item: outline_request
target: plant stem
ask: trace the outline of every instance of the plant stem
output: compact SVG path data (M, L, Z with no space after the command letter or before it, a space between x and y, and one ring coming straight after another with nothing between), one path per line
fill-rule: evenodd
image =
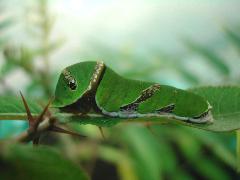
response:
M35 133L33 134L32 134L27 131L24 132L18 136L13 139L13 141L18 142L22 142L24 143L32 141L34 138L38 136L42 133L46 131L48 131L48 130L52 124L51 121L51 119L47 119L43 121L38 127Z

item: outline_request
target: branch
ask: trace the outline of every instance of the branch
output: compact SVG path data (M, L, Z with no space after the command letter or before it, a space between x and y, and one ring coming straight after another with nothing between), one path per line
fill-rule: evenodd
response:
M26 131L21 134L15 138L14 137L13 141L18 142L24 143L29 142L33 140L37 137L38 137L43 133L47 131L53 126L54 120L55 119L47 118L43 120L39 125L34 133L29 132L31 131Z

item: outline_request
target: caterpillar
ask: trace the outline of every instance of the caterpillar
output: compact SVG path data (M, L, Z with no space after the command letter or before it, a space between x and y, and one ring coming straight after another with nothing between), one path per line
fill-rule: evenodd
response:
M105 116L120 118L157 117L168 117L184 121L189 121L195 123L203 123L212 122L213 118L211 112L211 105L202 97L190 92L170 86L157 83L147 82L129 79L121 76L100 61L87 61L75 64L68 67L63 70L58 80L55 92L55 97L52 106L58 108L63 112L80 113L87 113L92 112L99 113Z

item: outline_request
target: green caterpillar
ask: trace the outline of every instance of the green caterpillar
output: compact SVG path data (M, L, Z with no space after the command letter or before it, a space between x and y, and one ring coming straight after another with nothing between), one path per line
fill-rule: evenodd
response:
M127 79L120 76L102 62L94 62L90 61L75 64L64 69L60 76L57 84L53 106L59 108L61 111L75 113L86 113L93 112L102 114L106 116L122 118L155 117L168 117L176 119L198 123L212 122L211 107L207 101L201 97L190 92L173 87L156 83L146 82Z

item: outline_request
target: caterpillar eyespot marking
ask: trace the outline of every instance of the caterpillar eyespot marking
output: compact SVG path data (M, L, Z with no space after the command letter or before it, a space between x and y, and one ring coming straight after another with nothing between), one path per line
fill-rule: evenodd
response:
M68 86L71 90L76 90L77 88L77 81L76 80L67 69L64 69L63 72L64 78Z

